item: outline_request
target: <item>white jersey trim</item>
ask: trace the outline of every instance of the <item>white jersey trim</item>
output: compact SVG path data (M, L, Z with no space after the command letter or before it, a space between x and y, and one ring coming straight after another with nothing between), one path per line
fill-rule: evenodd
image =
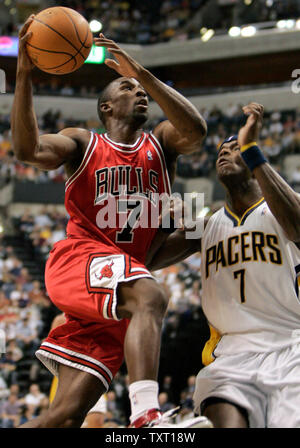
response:
M81 364L68 360L67 359L46 351L40 348L36 353L37 358L48 368L53 375L58 377L58 364L63 364L86 372L91 374L95 376L103 383L104 386L108 391L109 385L105 378L101 374L95 370ZM95 362L95 360L92 361Z
M66 181L65 186L65 191L68 191L67 190L72 183L77 179L86 167L96 147L98 142L98 138L97 135L92 132L91 133L91 137L89 143L87 147L82 161L80 165L70 178ZM94 139L95 136L95 142L92 148L91 149L91 145Z
M127 144L119 143L115 142L108 137L107 133L103 134L100 135L101 138L112 147L116 150L120 152L131 153L133 153L139 150L143 144L145 140L146 136L144 132L143 132L141 136L137 139L135 143L131 145ZM128 148L136 148L134 149L123 149L119 147ZM116 146L119 145L120 147Z
M75 356L82 359L93 363L97 365L103 369L108 375L112 380L113 376L110 370L102 363L91 357L71 350L63 347L59 345L57 345L47 342L43 342L41 346L41 350L43 346L48 347L55 349L57 349L64 353Z
M165 190L169 194L171 194L171 185L168 173L167 168L164 152L158 140L151 131L149 135L149 140L157 153L160 161L163 175L163 178Z

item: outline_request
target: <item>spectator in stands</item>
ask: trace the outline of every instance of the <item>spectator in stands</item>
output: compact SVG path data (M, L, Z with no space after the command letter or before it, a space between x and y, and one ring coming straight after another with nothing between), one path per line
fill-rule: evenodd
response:
M1 414L2 408L2 404L3 400L7 398L8 397L10 393L8 388L7 385L7 384L2 375L0 371L0 416ZM0 418L1 420L1 416Z
M19 417L20 409L21 405L16 394L11 393L8 398L4 403L2 407L1 414L2 424L2 428L10 428L17 427L19 423L20 418Z
M25 352L25 351L33 357L35 352L39 345L38 335L36 330L30 325L29 318L27 315L22 320L17 323L16 328L16 336L19 341L21 345L21 349Z
M30 300L28 291L24 290L23 285L22 283L14 283L14 288L10 295L10 300L13 307L22 309L26 307L29 303Z
M167 392L160 392L158 398L159 403L161 411L164 412L166 412L175 407L174 402L173 404L170 400Z
M162 380L160 386L160 391L162 392L166 392L170 401L173 402L175 402L172 387L172 376L170 375L165 375Z
M22 403L22 399L23 400L20 392L20 388L18 384L14 383L13 385L12 383L9 389L10 394L14 394L18 396L18 399L20 403Z
M22 262L15 256L11 258L12 264L9 270L8 271L11 276L12 276L13 280L15 280L19 277L20 277L23 266Z
M18 347L17 341L16 339L12 339L8 341L7 342L7 352L10 353L11 353L11 357L14 362L17 363L23 356L23 352L19 346Z
M294 147L293 142L294 138L294 134L291 129L287 127L286 129L285 127L281 136L281 140L282 150L284 154L294 153Z
M277 133L273 133L268 136L262 143L261 147L264 154L267 158L271 164L276 163L279 159L279 158L281 151L281 146L280 137Z
M47 301L48 299L46 298L44 290L41 287L40 281L36 280L35 279L32 283L32 288L30 292L28 293L29 299L31 304L34 304L38 306L42 306L45 304L45 300Z
M16 381L15 380L16 361L14 361L12 352L8 351L2 355L0 359L0 367L4 380L9 384Z
M58 241L65 238L66 234L65 229L65 225L61 223L59 223L55 225L52 231L52 233L48 239L48 242L50 246L51 246L57 242Z
M20 230L26 234L27 234L31 233L33 229L35 224L33 215L31 214L30 209L25 209L24 213L23 214L20 218Z
M53 225L53 221L51 219L49 215L46 207L43 207L40 211L39 213L34 216L34 221L35 227L36 229L40 229L47 226L51 227Z
M271 115L270 119L269 132L272 134L280 134L283 130L283 125L281 122L281 113L278 111L274 111Z
M40 390L39 385L35 383L31 385L29 389L29 393L25 394L24 401L27 407L31 409L32 409L34 413L40 406L45 407L45 400L43 399L47 398L44 393L43 394Z
M0 160L6 159L5 158L11 149L12 145L11 140L11 135L9 130L5 130L7 131L4 131L0 139Z
M29 272L28 268L24 267L23 266L18 277L16 277L15 281L17 284L21 284L23 288L23 291L25 291L29 292L32 288L32 278Z
M18 426L21 425L34 418L34 409L30 406L22 405L20 408L19 417L19 421Z

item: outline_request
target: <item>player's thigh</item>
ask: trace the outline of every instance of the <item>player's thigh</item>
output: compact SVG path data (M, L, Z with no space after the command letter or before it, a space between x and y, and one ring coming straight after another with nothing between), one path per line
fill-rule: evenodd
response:
M214 428L249 428L247 411L239 406L222 399L211 397L211 399L207 399L205 405L203 408L202 415L206 416L213 424Z
M216 398L221 399L236 406L236 408L245 411L250 427L265 427L265 419L266 401L265 394L261 391L256 383L257 371L259 367L259 355L248 353L226 356L219 356L212 363L200 370L196 380L196 386L194 396L195 411L198 415L202 412L202 408L207 399Z
M273 366L272 376L268 375L266 382L269 390L268 399L268 403L267 426L271 428L300 428L300 368L300 344L296 344L273 354L274 361Z

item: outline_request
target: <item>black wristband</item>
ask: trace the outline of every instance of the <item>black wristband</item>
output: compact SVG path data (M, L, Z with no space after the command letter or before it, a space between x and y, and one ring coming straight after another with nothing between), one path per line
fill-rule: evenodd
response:
M257 145L253 145L246 149L245 150L241 149L241 155L244 161L247 165L250 170L252 171L258 166L267 162L263 154Z

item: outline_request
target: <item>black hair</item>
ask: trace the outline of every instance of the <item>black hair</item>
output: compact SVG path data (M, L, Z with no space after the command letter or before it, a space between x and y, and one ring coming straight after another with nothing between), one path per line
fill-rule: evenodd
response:
M107 85L101 93L98 99L97 104L97 112L100 119L103 124L105 125L105 119L106 121L105 113L102 112L101 108L101 104L102 104L110 100L111 100L111 87L114 81L112 81Z

